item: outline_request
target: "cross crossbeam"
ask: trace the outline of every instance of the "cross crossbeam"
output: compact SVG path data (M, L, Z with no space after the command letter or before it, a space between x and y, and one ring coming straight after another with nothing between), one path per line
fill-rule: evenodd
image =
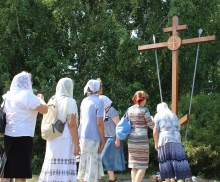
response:
M195 38L181 40L181 39L178 35L178 31L186 30L187 29L187 25L178 25L178 18L179 17L175 16L172 19L172 27L164 28L164 33L172 33L172 36L167 40L169 41L155 44L144 45L138 46L138 50L141 51L155 49L164 48L166 47L172 51L172 111L178 115L178 48L183 45L193 44L206 42L215 41L216 39L215 35L211 36L210 36ZM188 120L189 117L187 113L185 116L180 119L180 123L181 125L185 124Z

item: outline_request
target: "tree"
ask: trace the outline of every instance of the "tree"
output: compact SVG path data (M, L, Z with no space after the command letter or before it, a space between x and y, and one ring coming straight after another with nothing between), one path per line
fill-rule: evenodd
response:
M183 31L179 34L182 39L198 37L198 29L203 28L203 36L210 35L219 35L219 0L187 0L183 1L177 0L164 1L160 0L149 1L149 0L132 1L122 0L118 1L102 0L97 1L91 0L64 0L60 1L44 0L25 0L21 1L3 0L0 3L0 14L1 18L0 29L0 73L1 95L9 89L10 83L14 75L24 70L32 73L34 93L44 93L46 101L55 93L55 87L58 80L63 77L73 78L75 82L74 94L78 107L84 97L83 89L88 79L100 77L103 82L103 93L112 99L121 116L132 103L131 98L137 90L145 90L149 95L148 106L153 116L155 114L156 106L160 101L160 97L154 51L139 52L136 48L140 45L153 43L152 36L156 35L156 42L166 42L170 35L163 33L163 28L172 26L172 16L177 15L180 20L179 24L188 24L189 31ZM194 96L202 91L209 93L216 93L219 89L219 40L212 43L204 43L200 45L199 60L196 78ZM179 97L189 94L191 89L197 45L188 45L181 48L179 52ZM160 70L163 100L169 103L171 99L171 51L167 49L157 50ZM41 116L39 116L36 129L34 159L39 165L44 155L45 143L40 136L40 124ZM179 109L185 116L186 112L182 110L183 105L179 105ZM40 164L36 172L40 171Z

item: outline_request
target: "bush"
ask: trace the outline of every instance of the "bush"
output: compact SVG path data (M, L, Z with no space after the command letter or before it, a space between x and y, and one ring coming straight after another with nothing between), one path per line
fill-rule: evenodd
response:
M198 173L202 174L204 178L216 177L220 178L220 166L219 168L220 158L220 124L220 94L215 94L209 95L201 93L193 97L192 104L192 108L189 121L188 122L188 135L186 139L187 144L185 149L191 166L192 171L194 175L198 175ZM190 96L188 94L180 98L179 111L185 115L188 111L187 105L189 105ZM184 140L184 135L186 131L186 123L181 130L182 136L182 140Z
M40 156L35 155L32 160L32 174L40 174L40 173L42 166L42 158L38 157Z

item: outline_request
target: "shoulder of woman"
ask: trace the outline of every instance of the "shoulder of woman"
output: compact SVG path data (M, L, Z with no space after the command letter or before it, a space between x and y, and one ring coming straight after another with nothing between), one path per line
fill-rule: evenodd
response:
M145 111L145 113L150 111L149 110L147 107L143 107Z
M110 110L118 111L112 106L111 105Z
M32 91L28 90L21 90L18 94L24 97L32 97L33 99L33 97L37 98L37 97Z
M71 102L76 103L76 100L73 98L68 97L68 102Z

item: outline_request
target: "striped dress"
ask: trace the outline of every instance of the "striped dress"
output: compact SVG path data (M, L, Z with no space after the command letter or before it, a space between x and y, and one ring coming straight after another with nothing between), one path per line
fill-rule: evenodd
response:
M134 168L143 169L148 168L149 156L149 151L148 130L148 126L154 125L154 123L151 118L151 116L149 110L145 107L140 106L136 105L132 105L128 110L128 116L131 122L132 127L130 135L128 137L128 151L129 155L128 166L130 168Z

